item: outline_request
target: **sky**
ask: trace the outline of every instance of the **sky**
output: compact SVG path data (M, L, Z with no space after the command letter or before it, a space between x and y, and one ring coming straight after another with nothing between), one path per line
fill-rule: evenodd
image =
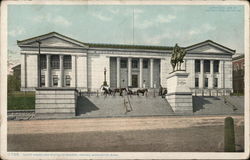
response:
M239 5L232 6L220 5L222 6L210 5L122 5L8 5L8 41L9 59L14 63L18 63L20 54L19 49L16 43L17 40L22 40L54 31L80 41L88 43L126 44L147 45L174 46L176 42L183 47L204 41L209 39L232 49L236 49L236 53L243 53L244 49L244 7Z

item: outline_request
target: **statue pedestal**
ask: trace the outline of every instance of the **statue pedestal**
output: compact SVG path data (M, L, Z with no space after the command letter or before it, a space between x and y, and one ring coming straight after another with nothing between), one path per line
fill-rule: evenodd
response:
M167 85L168 93L166 96L166 98L171 106L174 112L179 113L193 113L193 112L192 93L186 83L187 82L187 78L189 74L184 71L177 71L170 73L168 77L167 78Z

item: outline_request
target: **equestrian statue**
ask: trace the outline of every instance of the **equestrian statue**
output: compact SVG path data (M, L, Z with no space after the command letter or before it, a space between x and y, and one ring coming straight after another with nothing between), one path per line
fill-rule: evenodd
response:
M181 64L184 62L183 59L186 54L186 51L178 46L178 45L177 43L173 49L171 59L171 63L173 70L174 73L176 67L176 71L181 70Z

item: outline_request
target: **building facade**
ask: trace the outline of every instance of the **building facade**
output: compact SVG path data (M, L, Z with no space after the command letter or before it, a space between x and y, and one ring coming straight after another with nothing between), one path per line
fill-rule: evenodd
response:
M244 55L239 55L241 56L234 57L232 62L233 66L233 92L236 93L244 94L244 69L245 71L244 66Z
M21 49L21 90L33 90L37 87L75 87L80 91L98 91L104 80L104 67L106 70L106 78L108 85L112 88L126 87L130 86L136 88L159 88L160 85L166 88L167 84L167 76L172 70L170 62L173 47L159 46L124 45L84 43L54 32L16 42ZM182 68L189 74L187 83L194 95L210 95L229 94L232 90L232 56L236 51L209 40L203 42L186 47L182 47L187 51Z

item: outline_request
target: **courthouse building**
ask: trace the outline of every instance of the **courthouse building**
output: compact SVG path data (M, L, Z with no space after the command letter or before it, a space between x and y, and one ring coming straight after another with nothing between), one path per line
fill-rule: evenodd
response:
M167 77L172 70L172 67L170 63L171 55L174 46L176 42L172 42L173 46L154 46L132 45L106 44L98 44L81 42L55 32L54 32L16 42L21 49L21 90L35 90L36 87L75 87L80 91L98 91L104 80L104 68L106 68L106 78L108 85L112 88L126 87L130 86L136 88L157 88L161 85L167 87ZM236 51L210 40L205 41L195 44L189 46L183 47L187 52L182 65L182 69L189 73L187 84L193 92L193 94L219 94L232 92L232 56Z

